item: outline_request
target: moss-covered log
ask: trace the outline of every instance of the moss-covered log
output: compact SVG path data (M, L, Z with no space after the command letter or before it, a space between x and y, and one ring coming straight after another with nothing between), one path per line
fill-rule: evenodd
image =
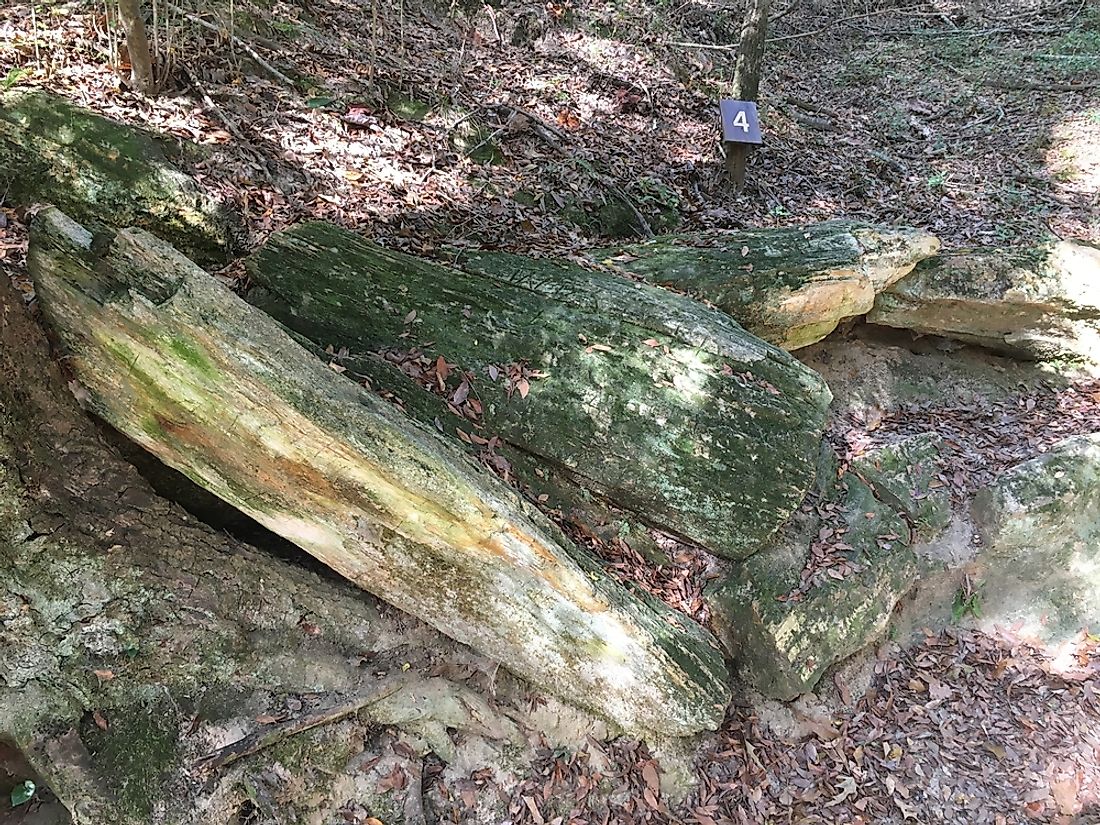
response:
M576 266L498 253L472 253L461 257L461 270L388 251L334 226L314 222L275 235L248 263L253 281L263 286L249 300L313 341L363 352L404 352L415 347L448 365L442 377L436 369L427 378L452 401L468 395L478 400L475 418L484 440L496 436L519 464L533 457L536 471L555 473L569 484L609 501L638 520L733 558L749 556L787 519L810 485L830 392L818 376L784 352L748 334L727 317L683 296ZM396 369L373 372L384 387L405 399L421 391ZM433 407L414 400L409 411L431 417Z
M601 251L597 256L647 281L699 298L727 312L749 331L789 351L811 344L831 333L843 319L870 311L876 295L909 272L917 262L936 253L940 243L932 234L912 229L894 229L836 221L801 227L671 236L640 244Z
M524 776L540 737L576 749L607 734L598 720L563 706L467 649L335 576L321 578L298 563L246 546L155 495L147 483L106 444L92 420L79 409L20 296L0 270L0 635L0 821L59 824L68 821L47 794L53 790L78 825L222 825L245 822L342 822L350 809L389 823L402 822L406 803L413 798L429 822L447 821L473 766ZM197 761L250 735L272 731L327 708L367 701L359 713L287 738L221 769L195 768ZM381 783L388 776L419 776L418 758L431 750L449 765L422 790L419 780L393 791ZM496 785L490 783L477 797L477 821L500 822L508 816ZM10 790L30 778L37 786L30 803L9 811ZM436 791L437 779L447 784L452 802ZM397 736L405 757L390 747ZM25 758L14 766L13 749Z
M604 575L499 480L467 462L463 454L374 395L341 378L293 342L277 324L233 295L169 246L141 230L122 230L105 249L93 252L89 233L58 211L50 208L35 218L28 263L44 312L63 342L89 408L158 457L357 584L492 657L546 689L631 729L685 734L718 725L728 696L724 664L709 634L662 605L640 601Z
M140 226L168 240L199 261L224 261L238 250L243 231L228 209L179 168L186 161L177 142L104 118L70 104L62 98L39 92L12 91L0 94L0 195L7 204L23 206L43 202L57 205L87 226Z

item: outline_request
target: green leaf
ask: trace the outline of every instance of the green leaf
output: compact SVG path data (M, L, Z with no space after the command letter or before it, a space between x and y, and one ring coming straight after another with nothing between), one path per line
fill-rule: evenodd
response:
M36 790L36 786L34 782L30 780L25 780L20 784L13 788L11 792L11 805L13 808L24 804L31 800L34 795Z
M331 97L319 96L321 97L315 97L309 98L306 102L307 107L316 109L319 108L324 108L330 106L334 103L335 99Z
M0 82L0 89L7 91L13 87L28 73L25 69L17 68L12 68Z

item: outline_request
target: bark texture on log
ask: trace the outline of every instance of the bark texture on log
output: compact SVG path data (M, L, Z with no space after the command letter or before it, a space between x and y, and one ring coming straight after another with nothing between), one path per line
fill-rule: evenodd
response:
M918 262L937 253L940 241L929 233L913 229L894 229L835 221L802 227L672 236L641 244L600 251L599 256L635 276L713 304L733 317L749 331L789 351L817 342L833 331L843 319L869 312L876 295L911 271Z
M87 231L53 208L35 218L28 263L44 312L62 340L90 409L169 464L364 588L490 656L548 690L634 730L684 735L719 724L729 693L726 670L711 636L665 606L633 596L606 576L500 481L468 463L460 452L374 395L337 376L296 344L270 319L253 309L166 244L140 230L121 230L106 250L94 254Z
M455 366L448 395L458 392L460 374L479 403L483 438L497 437L521 459L526 455L641 521L735 559L750 555L787 519L810 485L830 392L818 376L785 353L748 334L722 314L671 293L580 267L499 253L468 253L459 260L463 271L386 250L329 224L311 223L275 235L248 263L251 279L264 288L249 300L316 343L366 352L419 348ZM399 374L374 371L384 387L406 398L416 391ZM508 373L521 366L540 372L519 389Z
M55 96L39 92L13 91L0 94L0 189L7 204L23 206L44 202L56 205L87 226L140 226L166 239L200 262L225 260L240 248L243 232L227 208L174 164L181 152L175 142L99 116Z
M397 822L411 792L377 790L394 761L383 758L376 771L367 766L390 752L386 740L399 732L378 725L398 725L405 744L454 764L476 764L488 754L503 771L525 772L540 732L532 709L544 703L575 727L569 745L580 748L588 733L605 738L599 722L539 694L468 650L333 575L330 580L241 544L154 495L142 478L112 451L78 407L21 299L0 271L0 686L0 741L25 756L35 781L57 793L77 825L226 825L237 822L335 822L351 800L387 822ZM319 709L371 699L359 715L315 729L218 771L193 767L201 756ZM428 813L443 820L448 805L438 797ZM61 822L47 818L48 808L38 808L26 821ZM397 691L381 698L379 687L400 680ZM503 821L505 810L481 816L481 821Z

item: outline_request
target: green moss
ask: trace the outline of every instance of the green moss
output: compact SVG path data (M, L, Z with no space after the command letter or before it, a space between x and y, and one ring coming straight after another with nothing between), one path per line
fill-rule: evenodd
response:
M170 336L166 341L169 350L176 356L205 377L212 379L216 379L218 375L217 371L209 360L191 340L177 336Z
M86 714L80 725L81 738L91 754L103 785L110 790L121 806L133 816L147 819L151 814L154 801L164 798L164 785L179 768L180 750L178 739L179 723L173 706L164 698L146 703L132 700L121 706L100 711L109 726L103 731L90 713Z

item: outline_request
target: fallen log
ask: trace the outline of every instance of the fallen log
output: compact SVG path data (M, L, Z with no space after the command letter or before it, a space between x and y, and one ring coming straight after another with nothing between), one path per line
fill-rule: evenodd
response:
M919 230L876 227L841 220L800 227L670 236L635 245L602 250L596 256L634 276L708 302L732 316L749 331L790 351L816 342L832 332L842 320L869 312L877 294L911 271L916 263L937 253L940 244L935 236Z
M876 298L874 309L867 315L867 322L952 338L1027 359L1083 357L1100 363L1100 247L1085 242L1064 241L1028 250L998 249L960 250L924 261L910 274Z
M0 277L0 807L2 822L69 823L76 825L222 825L240 822L339 822L352 800L386 823L400 822L408 800L420 801L422 789L413 773L405 788L380 785L394 765L387 758L395 737L454 766L499 767L504 778L469 816L485 822L499 821L502 802L527 775L538 777L546 742L576 750L609 737L604 724L496 668L493 663L336 576L324 577L234 539L156 495L143 478L112 449L91 419L80 410L19 292ZM445 820L464 785L460 769L422 788L430 822ZM33 800L11 811L8 792L28 779L36 786ZM288 737L221 770L203 758L224 759L282 736ZM327 714L321 725L297 732Z
M498 479L469 464L461 453L369 392L343 379L295 344L275 322L253 309L165 243L140 229L121 230L106 248L93 251L91 234L56 209L47 209L33 221L28 264L45 315L59 336L86 407L170 465L300 547L356 584L493 658L537 685L633 730L682 735L718 726L729 695L724 664L711 636L665 606L633 596L601 571Z
M798 506L814 477L816 457L830 395L822 379L791 356L745 332L723 314L666 291L574 265L498 253L470 253L459 258L460 270L384 249L338 227L312 222L275 234L247 263L255 288L248 300L316 343L389 358L390 366L360 358L356 364L428 423L438 419L439 409L415 397L431 386L457 412L467 413L467 428L481 427L481 443L495 438L517 466L535 460L524 480L537 487L536 473L556 475L563 483L612 503L635 519L734 559L748 556L761 546ZM410 378L391 363L407 367L410 353L424 356Z
M224 261L239 249L244 232L230 210L178 167L187 163L181 143L103 118L51 94L17 90L0 94L0 196L7 205L22 206L51 202L87 226L139 226L165 238L198 261Z

